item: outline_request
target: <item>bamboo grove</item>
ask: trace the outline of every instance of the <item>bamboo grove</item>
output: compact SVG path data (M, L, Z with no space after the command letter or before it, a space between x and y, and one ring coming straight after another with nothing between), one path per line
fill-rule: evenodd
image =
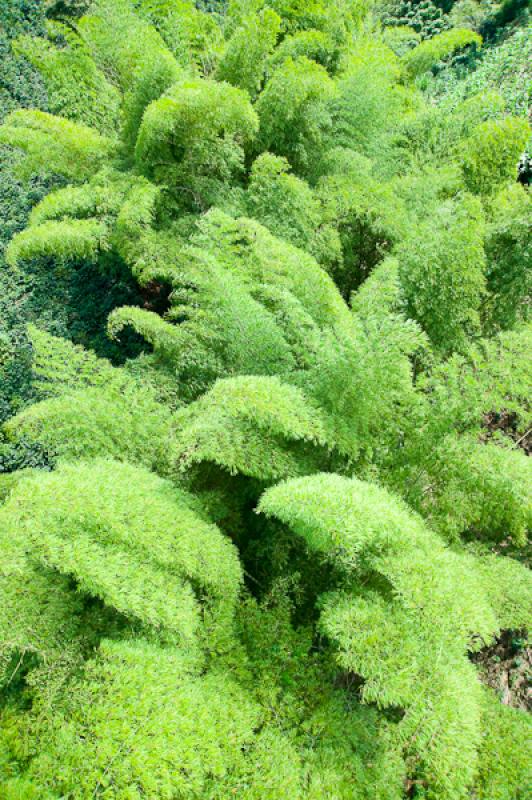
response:
M30 269L52 287L71 275L84 275L80 290L106 320L109 356L37 319L25 329L32 390L5 413L0 446L0 796L6 800L360 800L520 800L530 785L530 724L524 711L505 705L482 681L475 657L507 631L524 632L530 623L532 596L527 545L532 509L529 461L531 200L527 183L515 179L531 133L527 119L503 92L465 79L462 92L431 96L441 66L483 56L482 28L453 23L452 3L433 3L432 29L393 25L372 0L241 0L203 5L183 0L97 0L49 15L46 27L13 37L11 49L40 84L45 103L15 102L0 127L0 144L22 186L38 187L28 218L7 244L3 270L13 280ZM101 287L119 276L130 287L125 301L110 303ZM21 358L1 334L1 369Z

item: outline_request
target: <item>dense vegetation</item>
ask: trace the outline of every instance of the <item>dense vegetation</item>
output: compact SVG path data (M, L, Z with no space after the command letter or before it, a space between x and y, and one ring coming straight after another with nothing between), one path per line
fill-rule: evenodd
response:
M530 717L482 683L482 654L502 640L511 642L516 662L525 658L532 603L527 537L532 516L530 450L530 323L531 203L527 168L530 34L526 3L352 0L237 0L197 3L187 0L5 0L0 10L0 205L4 222L0 250L0 799L5 800L304 800L524 800L531 783Z

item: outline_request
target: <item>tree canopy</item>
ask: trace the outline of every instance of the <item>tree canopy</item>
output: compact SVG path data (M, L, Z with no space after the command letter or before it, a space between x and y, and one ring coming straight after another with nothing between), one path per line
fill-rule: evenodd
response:
M284 0L66 0L37 3L9 0L0 11L0 53L6 53L6 90L0 81L0 208L9 211L1 242L0 405L0 797L10 800L304 800L521 800L530 782L529 723L515 678L501 704L483 667L491 652L511 640L510 669L521 677L532 613L528 534L532 518L530 452L530 189L517 175L531 132L513 78L495 92L487 66L530 31L525 16L506 3ZM501 44L490 32L495 20L509 27Z

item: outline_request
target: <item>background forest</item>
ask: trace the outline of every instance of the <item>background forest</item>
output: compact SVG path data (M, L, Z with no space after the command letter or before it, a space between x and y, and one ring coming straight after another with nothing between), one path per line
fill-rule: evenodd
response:
M529 120L532 50L528 2L521 0L227 0L0 0L0 799L13 800L526 800L532 787L528 631L532 613L529 536L531 518L531 226Z

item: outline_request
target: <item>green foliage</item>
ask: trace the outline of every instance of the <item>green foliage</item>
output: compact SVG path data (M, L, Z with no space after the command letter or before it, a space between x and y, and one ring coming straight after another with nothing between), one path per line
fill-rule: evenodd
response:
M478 432L484 416L491 411L505 411L516 416L516 430L524 433L530 421L530 411L527 400L528 386L532 375L526 352L531 345L532 327L528 325L514 331L509 331L491 339L483 340L468 348L464 356L455 354L446 362L436 367L425 381L427 392L434 407L433 423L439 425L444 414L451 418L458 431L473 429Z
M79 346L72 345L69 341L51 336L33 326L29 326L29 333L31 338L33 354L32 367L33 378L40 397L56 397L66 391L84 388L94 388L99 390L124 391L131 387L132 382L124 371L113 367L107 360L96 357L94 353Z
M520 155L523 151L530 135L530 128L525 120L510 117L503 120L488 120L477 127L470 137L463 142L460 159L465 184L470 191L481 194L488 194L498 187L516 176L516 166Z
M43 401L21 412L6 423L6 434L10 442L30 441L52 459L93 457L107 454L120 459L134 459L153 468L165 469L165 437L169 424L168 414L153 399L148 393L131 390L121 393L92 388L67 392L59 397Z
M0 215L3 220L0 239L0 421L4 419L30 395L29 367L30 353L21 312L22 298L18 280L5 265L5 249L11 237L25 225L32 205L39 200L47 188L42 180L34 180L25 186L14 176L19 158L5 146L0 146ZM18 106L45 109L47 100L45 90L39 75L26 60L14 53L11 45L13 37L27 33L38 35L42 33L44 21L41 8L35 5L30 8L24 0L6 0L0 11L0 58L2 65L2 77L0 81L0 122Z
M39 200L45 190L45 185L40 181L32 181L26 188L14 176L13 171L17 160L5 150L6 157L2 164L0 179L0 213L3 219L2 234L0 238L0 268L1 272L0 293L0 417L2 421L17 407L30 392L29 368L31 361L31 353L21 312L24 306L26 283L21 277L7 267L5 260L5 248L12 236L24 227L32 204Z
M523 77L507 82L507 72L523 63L508 44L477 48L487 20L451 27L470 13L462 2L372 3L363 0L195 3L190 0L63 0L42 5L10 0L1 9L0 54L6 67L0 90L0 211L5 224L1 239L0 370L0 796L9 800L110 798L358 800L513 798L524 792L527 756L522 718L496 704L481 688L483 649L531 626L532 598L527 542L530 519L530 448L529 195L516 181L517 164L529 136L528 124L507 112L523 105ZM500 95L485 74L489 63L504 80Z
M257 11L265 7L273 9L282 19L283 31L290 34L311 29L323 30L331 26L341 28L359 19L366 12L368 4L366 0L356 0L356 2L346 2L342 0L335 0L331 3L327 3L322 0L311 0L307 2L300 0L247 0L229 0L228 7L228 15L230 22L240 24L243 17L253 11Z
M43 176L57 175L79 182L93 174L109 155L112 149L112 142L87 126L56 117L45 112L31 110L25 111L21 110L12 112L0 130L0 144L6 144L23 151L26 157L20 166L20 175L27 178L35 174Z
M203 219L191 241L194 246L178 257L172 244L172 256L179 259L181 272L164 266L164 276L173 284L172 303L166 320L151 312L133 308L116 310L111 319L111 330L115 335L127 325L132 326L153 344L157 356L174 370L188 397L206 389L216 378L234 374L259 374L290 373L299 368L308 367L319 342L321 328L342 330L351 327L350 315L333 282L310 255L274 237L260 224L245 218L234 220L219 211L211 211Z
M123 91L124 137L129 150L133 148L144 110L153 101L157 99L175 82L181 77L182 70L177 60L167 47L163 38L157 30L135 14L130 0L100 0L91 6L91 13L80 20L77 27L80 36L86 47L92 54L96 64Z
M269 71L272 72L284 63L286 59L290 58L294 60L300 57L305 57L323 66L333 73L336 69L340 51L338 44L332 36L322 31L310 30L301 32L285 37L276 49L269 61L268 66Z
M252 99L256 97L261 87L268 57L275 46L280 29L281 19L276 13L269 9L265 9L262 14L245 20L243 25L235 32L228 43L227 48L217 67L216 75L217 80L228 82L247 91Z
M530 726L525 712L503 706L487 689L484 693L483 708L483 726L485 731L480 754L480 771L478 794L480 800L513 800L525 797L528 790L530 777Z
M217 11L214 9L203 9L204 3L187 0L141 0L135 4L142 16L157 29L169 49L179 63L186 67L196 68L202 73L207 75L212 71L219 53L222 38L220 27L212 16L201 12L205 10Z
M44 26L44 18L39 3L31 8L31 12L26 0L6 0L0 11L0 56L2 60L2 79L0 83L0 120L2 121L8 113L18 107L31 107L45 109L47 100L44 87L39 75L24 58L13 51L12 40L16 37L25 34L31 34L37 36L42 33Z
M472 636L489 639L499 626L474 564L468 558L445 549L440 541L395 498L376 486L330 474L322 474L280 484L264 493L258 509L283 521L302 537L310 551L323 556L345 574L338 591L323 598L322 626L327 635L339 645L338 662L346 670L363 676L362 698L381 707L400 706L406 713L393 732L418 776L428 775L435 792L447 797L464 797L464 783L472 782L476 769L475 751L480 739L479 709L480 691L473 669L465 657L465 649ZM458 711L455 698L461 697Z
M478 333L480 329L480 306L485 290L485 256L483 246L484 225L480 204L472 198L467 198L459 205L448 203L441 207L436 218L423 223L413 236L406 239L398 249L401 279L409 312L422 326L438 349L445 353L463 349L469 337Z
M399 142L402 149L411 154L411 158L437 161L448 158L451 154L457 158L464 139L471 135L480 124L488 120L497 120L503 116L505 107L504 99L497 92L485 92L473 96L453 107L443 103L439 108L432 107L410 118L406 118L402 126ZM453 164L452 180L458 185L459 177ZM417 191L422 191L418 184Z
M273 480L311 470L314 465L310 456L305 460L303 448L298 443L326 444L325 431L319 415L308 402L301 391L272 377L241 377L218 381L213 388L179 415L182 431L178 434L174 454L180 469L185 470L200 462L210 462L221 466L232 474L238 473L263 480Z
M47 17L53 18L74 17L74 18L84 13L90 5L91 0L44 0L44 5Z
M83 593L99 598L108 606L156 631L167 632L185 647L194 648L200 617L199 598L208 612L229 620L240 586L240 567L232 546L213 525L207 524L198 513L196 500L144 469L110 460L97 461L62 466L55 471L30 478L12 492L2 511L2 529L5 535L16 526L19 549L29 549L30 558L43 567L73 578ZM24 489L22 502L20 488Z
M100 456L108 456L124 461L137 461L156 471L163 473L168 469L167 449L172 423L170 411L157 400L155 391L148 385L141 386L125 369L115 368L106 360L97 358L81 348L75 348L66 340L57 339L32 328L30 333L34 356L32 370L36 395L44 399L21 412L5 423L4 432L11 451L15 452L28 444L39 453L46 453L47 463L61 459L93 458Z
M260 119L259 144L261 149L271 151L288 159L292 167L304 174L311 173L314 160L318 158L326 136L331 126L331 119L327 104L334 95L335 87L324 68L304 56L295 59L289 58L272 74L257 102L256 107Z
M451 29L421 43L403 57L402 64L409 78L413 79L421 75L429 70L440 61L448 57L458 50L470 45L480 46L482 42L482 37L469 29Z
M383 0L377 4L380 18L385 26L396 27L408 26L425 38L429 38L441 33L449 25L438 3L431 0L421 0L421 2L413 0Z
M266 227L275 235L302 249L307 250L321 263L328 264L340 257L340 242L334 225L327 222L327 213L320 200L305 181L290 173L288 160L265 152L255 160L251 168L249 185L246 200L250 215Z
M161 797L212 798L241 789L243 797L254 800L264 797L276 797L285 787L292 787L297 798L297 756L292 747L274 730L255 733L261 721L260 710L230 678L214 674L200 677L192 673L185 657L178 651L160 648L141 641L118 643L104 642L97 657L88 663L81 680L73 680L62 694L54 723L48 731L37 728L38 740L44 752L30 766L29 777L41 790L56 789L80 799L102 788L112 798L137 797L146 792L154 792ZM53 777L58 769L61 777L57 781Z
M134 12L133 3L128 0L95 0L88 15L82 18L77 26L80 35L92 53L96 62L124 92L133 89L138 79L145 80L139 71L140 64L145 58L148 73L157 60L162 68L175 62L162 37L155 27L150 25Z
M55 256L60 260L76 258L94 260L98 250L102 246L105 229L101 223L90 220L77 220L72 222L56 221L49 221L42 225L37 225L22 232L8 250L6 254L8 263L14 266L20 259L29 260L38 256L48 257Z
M347 169L323 177L318 184L318 191L325 209L326 218L333 219L338 232L341 248L339 263L332 268L333 277L345 298L366 279L376 265L405 234L405 207L391 185L379 183L369 173L369 164L355 154L348 151L343 154Z
M49 194L32 210L29 226L12 240L5 255L14 267L19 260L50 256L55 253L60 261L71 261L82 258L94 262L98 254L114 249L115 253L134 264L139 251L139 245L154 218L158 194L158 188L139 176L124 179L121 173L105 169L96 174L92 180L81 186L68 185Z
M193 207L201 208L208 204L218 184L229 183L230 179L244 169L244 145L253 139L258 127L257 117L244 91L223 83L194 79L178 83L160 99L150 105L143 117L135 149L135 161L147 177L175 186L179 194L186 192L191 194Z
M456 444L456 437L465 436L466 441L477 443L492 438L504 447L515 447L516 441L524 441L531 422L528 399L531 376L529 352L531 331L528 326L469 346L464 355L455 354L446 362L435 367L430 376L421 378L420 384L425 396L423 404L411 412L414 417L412 428L390 473L382 475L393 488L402 494L414 508L423 513L430 512L434 486L445 493L444 482L438 476L449 469L449 462L446 458L447 447L453 443L460 449L460 439ZM501 500L491 500L489 492L504 484L503 475L492 479L492 490L481 475L471 494L492 506ZM512 422L510 428L489 434L489 419L507 419ZM482 510L474 504L470 507L466 506L464 513L482 516ZM460 468L455 464L458 479L454 488L460 495L460 480L468 481L468 476L459 476ZM452 528L453 520L460 520L461 509L454 508L448 520ZM516 515L510 511L518 526L522 524L521 508ZM511 500L501 511L504 516L512 506ZM494 453L504 460L498 449ZM487 476L494 473L488 466Z
M156 314L142 309L125 307L114 312L110 319L110 333L115 337L127 326L131 326L153 345L158 362L169 366L173 373L182 397L189 400L208 388L220 376L240 373L273 374L281 363L286 371L294 367L291 348L273 314L251 295L247 287L234 276L224 274L217 264L203 258L199 259L192 254L190 266L195 266L195 273L190 270L190 279L195 281L194 291L180 298L183 302L173 308L176 318L184 318L179 326L162 319ZM194 303L201 300L201 310L197 310Z
M386 28L383 33L383 39L386 45L399 57L403 56L420 42L421 36L413 28L407 25L399 25L401 26Z
M459 28L463 27L470 28L478 32L484 28L484 24L499 4L496 0L459 0L454 4L449 16L453 26Z
M508 629L528 628L532 609L532 584L530 580L530 572L527 567L511 558L502 558L492 555L485 555L481 549L481 554L477 561L477 566L483 579L485 590L490 598L493 605L497 607L501 627Z
M471 70L464 74L462 70L450 68L441 71L438 75L430 81L427 87L432 96L441 97L455 103L461 99L486 90L496 90L504 97L508 111L517 116L526 116L530 105L530 64L532 60L532 28L529 26L522 29L518 29L497 47L483 48L479 57L473 64Z
M48 95L48 107L51 112L78 122L87 124L104 134L110 135L114 133L119 116L120 97L117 90L97 67L90 56L84 43L65 26L55 25L50 31L55 37L64 39L66 45L61 48L55 47L49 40L26 36L20 39L15 43L16 50L27 58L39 71L44 78Z
M530 21L528 3L524 0L502 0L497 5L493 14L488 17L484 23L481 30L483 34L492 38L496 38L500 35L501 31L504 33L505 26L511 27L512 25L520 21L525 25Z
M396 123L397 118L408 109L410 98L403 88L397 86L400 72L398 60L393 51L379 41L363 39L360 44L353 46L343 64L338 83L338 93L332 104L334 124L332 139L335 145L353 149L365 155L378 156L382 148L382 139L391 125Z
M202 219L198 236L193 239L194 243L217 257L221 265L229 272L245 281L254 281L258 284L268 284L291 293L315 323L320 326L333 327L345 325L349 315L334 283L313 258L276 238L258 223L244 218L233 220L218 212L213 211Z
M3 537L3 561L0 576L3 601L0 616L0 627L2 634L2 644L0 648L0 686L7 688L21 679L19 673L37 660L59 669L73 659L76 651L71 649L73 641L80 647L82 638L83 602L69 590L69 579L28 563Z
M41 32L44 21L44 9L39 2L37 8L31 8L28 4L26 0L6 0L2 7L0 17L1 25L3 32L8 33L11 39L23 33L27 33L31 32L37 35Z
M442 444L433 480L433 494L427 506L435 508L427 511L434 526L448 537L456 536L464 532L483 539L500 540L510 538L518 545L526 545L527 533L532 524L532 509L531 505L532 489L530 471L526 456L522 453L492 444L480 444L463 437L456 441L445 439Z
M489 318L492 323L503 328L513 328L519 320L528 318L528 299L532 290L530 265L532 260L530 228L531 224L532 202L527 190L517 185L500 192L495 198L493 205L493 212L486 231L487 281L492 300Z

